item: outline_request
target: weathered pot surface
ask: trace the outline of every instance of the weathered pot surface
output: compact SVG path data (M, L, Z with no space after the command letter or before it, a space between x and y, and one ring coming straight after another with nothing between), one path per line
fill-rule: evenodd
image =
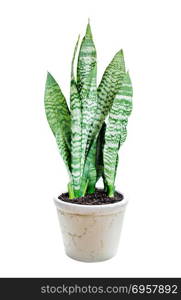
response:
M57 208L58 216L63 238L64 245L66 253L68 256L76 260L87 262L94 262L103 261L112 258L116 253L118 248L123 219L127 202L125 198L121 201L112 204L96 205L84 205L67 202L61 200L54 196L54 201Z

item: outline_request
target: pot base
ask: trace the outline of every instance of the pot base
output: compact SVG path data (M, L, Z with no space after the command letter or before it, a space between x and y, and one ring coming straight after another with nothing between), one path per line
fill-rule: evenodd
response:
M112 259L116 254L112 256L103 258L99 258L91 259L92 260L88 259L84 259L79 257L75 257L75 256L70 254L65 251L67 256L71 259L81 262L86 263L95 263L102 262Z

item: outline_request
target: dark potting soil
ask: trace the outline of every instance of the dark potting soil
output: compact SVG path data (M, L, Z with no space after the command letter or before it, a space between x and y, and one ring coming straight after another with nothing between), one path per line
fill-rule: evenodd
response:
M96 189L96 192L92 194L89 194L83 197L71 199L69 199L68 194L69 193L63 193L57 198L63 201L76 204L89 205L95 205L110 204L118 202L122 200L123 200L123 195L117 192L116 191L114 197L108 197L104 190L100 189Z

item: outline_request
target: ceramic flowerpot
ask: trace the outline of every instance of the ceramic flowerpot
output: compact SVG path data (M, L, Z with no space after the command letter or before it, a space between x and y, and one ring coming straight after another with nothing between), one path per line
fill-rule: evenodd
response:
M94 262L103 261L112 258L116 254L119 242L125 210L128 201L123 198L123 200L112 204L96 205L87 205L75 204L63 201L55 197L54 200L57 210L66 254L73 259L86 262Z

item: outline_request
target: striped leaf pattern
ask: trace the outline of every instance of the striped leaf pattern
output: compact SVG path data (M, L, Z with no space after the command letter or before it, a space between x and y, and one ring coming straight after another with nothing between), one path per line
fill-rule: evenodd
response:
M105 119L112 105L113 100L122 82L124 76L125 70L125 65L123 52L121 49L114 57L113 59L106 69L100 84L98 88L98 107L97 116L100 116L100 120Z
M99 179L99 178L104 176L103 169L104 168L103 163L103 153L104 141L104 137L105 133L106 125L107 124L103 123L102 127L97 138L98 139L95 139L91 147L87 157L86 160L86 168L88 168L88 176L89 180L87 190L88 193L92 193L95 192L95 187L96 183Z
M109 196L114 196L114 185L118 160L118 150L125 140L127 135L127 126L128 118L131 113L132 109L132 87L130 77L128 73L125 73L122 84L119 89L114 99L112 107L110 111L109 117L105 134L105 144L103 152L104 162L104 174Z
M70 117L70 113L64 96L61 91L59 86L55 80L49 72L47 76L44 99L45 105L45 110L48 122L57 141L59 149L65 163L69 170L70 171L71 171L70 166L70 149L71 145L70 144L71 138L70 121L71 121Z
M86 158L85 167L84 169L87 171L88 184L87 188L87 192L90 193L94 193L95 191L95 186L97 179L96 161L96 139L95 139L93 144Z
M114 185L118 161L118 150L126 138L127 132L126 128L129 116L132 109L132 90L131 81L128 73L126 72L123 51L121 50L116 54L104 72L101 82L97 89L97 70L96 51L90 26L88 22L85 35L81 43L78 55L77 68L77 79L74 75L74 64L79 42L79 38L74 50L71 68L70 99L70 112L64 96L61 91L59 86L53 77L48 72L45 91L45 108L47 119L54 135L60 152L67 167L70 177L68 188L70 198L81 197L88 193L93 193L95 190L96 183L101 176L104 182L106 192L112 197L114 194Z
M59 151L64 161L67 168L70 179L72 177L71 172L71 155L70 150L65 142L64 138L62 134L62 132L63 131L59 130L57 131L55 136Z
M81 142L81 163L80 167L82 176L83 174L87 152L87 150L89 143L89 135L92 129L92 125L96 110L97 104L97 93L96 78L97 74L96 55L96 51L95 46L93 40L90 24L87 25L86 33L82 41L80 49L78 58L77 73L77 83L78 89L80 96L81 101L82 117L82 122L81 126L82 130L81 137L82 137Z
M99 86L97 90L97 96L98 100L95 118L94 117L93 129L91 133L91 140L93 143L93 141L98 135L104 121L108 114L113 102L113 100L120 86L124 76L125 72L125 67L123 51L121 49L114 57L111 62L106 69L104 73L101 81Z
M74 63L75 57L77 50L79 41L79 37L75 47L75 48L72 61L71 76L70 98L71 121L71 166L73 182L71 183L73 186L74 193L73 197L79 197L80 185L81 171L80 167L81 161L81 136L82 132L81 125L82 120L81 113L81 104L80 97L78 91L76 82L74 76Z
M90 29L90 24L88 24L86 29L86 33L83 39L81 44L78 58L77 71L77 84L81 99L83 99L86 97L89 90L90 78L91 80L90 75L91 71L95 68L96 64L96 51L92 36L91 27Z
M98 172L99 167L96 166L96 162L95 158L96 152L97 139L102 126L112 105L113 100L120 85L124 76L125 71L125 67L123 51L121 49L114 57L111 62L106 69L103 75L103 77L97 90L97 106L92 129L89 133L87 148L88 154L88 159L90 162L89 164L92 171L91 187L87 190L93 190L92 186L94 181L95 185L99 177L95 172Z
M96 78L96 65L91 72L90 75L90 84L88 93L86 97L87 98L82 99L83 103L82 104L82 143L81 152L82 156L81 157L81 174L83 174L83 170L84 168L88 150L89 145L90 141L90 133L92 130L92 126L96 111L97 101L97 97ZM89 177L91 177L91 175L89 172Z

